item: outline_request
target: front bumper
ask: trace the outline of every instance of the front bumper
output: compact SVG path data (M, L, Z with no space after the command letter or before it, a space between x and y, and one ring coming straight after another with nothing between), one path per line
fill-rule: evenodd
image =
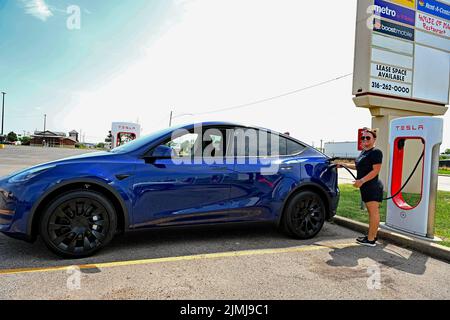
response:
M2 231L8 226L12 223L15 213L16 206L17 202L13 193L12 192L0 187L0 231Z
M18 201L21 199L22 191L27 191L20 186L18 186L8 183L7 179L2 179L0 182L0 232L8 236L18 239L25 240L29 240L29 236L26 231L26 219L23 219L24 215L23 205L24 201Z

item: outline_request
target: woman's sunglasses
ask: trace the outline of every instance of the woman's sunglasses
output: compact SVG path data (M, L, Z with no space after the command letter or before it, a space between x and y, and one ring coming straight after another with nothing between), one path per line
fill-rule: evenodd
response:
M363 141L370 141L372 138L373 137L367 136L362 136L361 139Z

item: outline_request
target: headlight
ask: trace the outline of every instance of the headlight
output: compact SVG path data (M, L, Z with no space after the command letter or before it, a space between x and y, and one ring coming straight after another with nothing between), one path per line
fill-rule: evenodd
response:
M8 182L13 183L18 183L27 181L44 172L55 167L55 165L51 165L47 166L44 166L36 168L29 169L18 173L12 176L8 181Z

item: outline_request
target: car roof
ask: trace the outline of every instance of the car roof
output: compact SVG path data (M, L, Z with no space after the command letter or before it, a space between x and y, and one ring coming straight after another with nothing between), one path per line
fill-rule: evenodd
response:
M267 128L254 125L245 124L237 122L212 121L204 121L206 122L188 123L176 127L181 128L190 127L194 125L211 126L234 126L248 128L259 129L267 131L270 131L274 133L277 133L283 136L286 136L283 134L274 130ZM287 136L289 138L293 139L294 140L298 140L294 138L293 137Z
M254 129L268 131L272 132L291 140L295 141L304 145L304 146L312 148L310 145L296 138L274 130L268 128L252 125L245 124L237 122L214 121L213 121L203 121L205 122L190 123L186 123L186 124L175 127L174 129L181 128L186 128L191 127L196 125L209 126L234 126Z

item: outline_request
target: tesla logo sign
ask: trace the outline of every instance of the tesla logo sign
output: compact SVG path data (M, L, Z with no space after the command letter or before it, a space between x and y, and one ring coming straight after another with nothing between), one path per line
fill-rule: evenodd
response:
M398 125L400 126L396 126L397 131L423 131L425 129L424 125Z

